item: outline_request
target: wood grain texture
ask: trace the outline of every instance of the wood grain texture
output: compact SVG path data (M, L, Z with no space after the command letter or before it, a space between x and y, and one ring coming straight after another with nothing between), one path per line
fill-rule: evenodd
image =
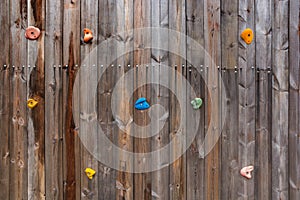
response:
M154 83L151 87L151 104L153 105L158 104L163 107L164 112L160 112L152 118L155 122L151 128L153 130L158 130L152 138L151 145L151 151L159 150L169 143L169 93L168 88L162 86ZM152 48L151 51L151 64L149 72L152 75L149 81L159 83L164 82L169 83L169 74L165 67L168 66L168 52L160 49L156 49ZM152 199L169 199L169 169L168 164L161 169L153 172L152 171L151 182L152 192L151 190ZM169 13L168 4L168 0L164 0L160 1L151 1L151 26L153 27L168 28ZM151 42L153 46L158 46L168 48L168 36L161 33L153 30L151 34L152 40ZM162 155L154 158L153 162L154 162L162 168L162 164L167 164L163 161L168 160L168 158ZM167 116L166 120L158 120L163 116ZM158 127L162 127L160 131Z
M10 104L10 94L11 90L10 83L10 68L4 68L4 64L8 67L10 60L9 51L10 43L10 37L8 38L1 37L0 40L1 47L3 51L0 56L0 142L0 160L1 158L0 165L0 188L1 186L0 195L0 199L9 199L10 172L10 156L9 158L10 151L9 147L10 133L10 126L12 115L11 117ZM6 33L6 30L8 30L10 25L9 16L9 2L10 1L6 0L1 2L0 11L1 15L0 20L1 28L0 32L2 35Z
M215 102L219 102L220 94L219 81L219 77L214 76L219 73L217 71L217 66L220 66L221 62L221 58L220 21L220 2L212 0L204 0L204 28L205 48L210 58L206 56L205 59L205 66L207 66L207 78L206 83L209 90L206 94L207 96L206 114L205 125L207 127L206 132L206 136L208 135L209 138L204 146L213 146L212 150L209 152L203 152L208 155L205 158L205 199L216 199L220 198L220 156L220 144L219 140L214 146L213 141L217 134L221 131L219 121L220 123L220 119L219 119L221 108L219 104L214 104L213 106L211 99L215 99ZM208 128L210 125L211 129Z
M227 71L221 71L222 75L222 80L225 86L224 91L221 92L221 98L226 100L226 105L227 109L225 109L225 105L222 105L222 115L226 116L224 127L222 127L221 153L222 157L221 162L221 197L225 199L238 199L238 194L237 190L239 177L238 158L238 131L239 127L237 122L239 117L238 108L239 97L238 84L238 74L234 66L239 67L238 62L238 46L239 42L238 25L238 1L229 1L231 2L222 1L221 10L221 39L222 63L221 68L227 68Z
M271 169L271 138L270 136L272 132L271 127L271 73L269 70L272 66L272 28L272 23L271 19L272 13L272 2L268 0L255 1L255 33L256 55L255 54L256 67L260 69L260 73L256 73L256 96L257 94L256 103L256 136L255 140L256 144L255 155L255 166L258 168L254 171L256 172L254 183L255 181L255 199L271 199L271 176L272 178Z
M10 147L10 181L10 199L26 199L28 194L28 181L27 177L28 173L27 146L28 142L27 131L27 123L28 125L27 116L27 83L26 79L27 75L27 68L24 67L27 65L27 42L24 36L24 30L27 26L27 2L23 0L21 1L16 1L10 2L10 36L10 44L9 48L10 54L10 63L15 66L10 75L11 93L10 97L11 101L9 106L11 114L10 123L10 139L9 143Z
M204 99L205 93L205 86L203 66L204 66L204 57L203 52L199 49L194 49L193 39L202 46L204 47L204 1L196 1L188 0L186 7L186 19L187 47L187 60L188 58L187 67L187 78L191 85L192 89L194 89L197 97ZM199 158L198 145L201 145L204 140L205 132L205 107L203 106L198 110L194 110L190 104L191 100L196 97L191 94L191 89L187 89L187 113L193 113L194 119L196 119L196 113L200 111L200 115L199 124L197 128L193 121L187 118L187 128L193 131L197 131L197 133L193 143L191 145L187 151L186 158L187 172L186 173L187 178L186 182L187 186L187 194L186 199L204 199L204 180L205 176L204 165L204 160ZM193 60L192 64L188 63Z
M133 56L134 72L134 88L138 86L141 81L147 80L148 76L147 75L149 68L145 66L150 64L151 53L150 49L145 49L151 42L151 33L144 31L137 31L136 29L140 28L149 27L151 24L151 13L149 9L150 5L150 1L143 0L141 1L133 1L134 11L134 15L139 17L135 17L133 21L134 27L133 36L134 50ZM133 175L134 181L134 190L133 199L143 199L148 200L152 198L151 193L152 190L151 185L151 173L136 173ZM134 153L145 153L151 151L151 143L150 139L146 138L140 138L136 137L133 139L134 149ZM133 122L141 126L146 126L149 122L147 115L147 110L142 110L142 111L134 109L133 114ZM150 98L150 91L148 86L144 85L138 88L133 95L133 103L139 98L143 97ZM141 171L143 161L136 157L134 159L134 170L138 170ZM139 134L146 137L147 133L145 129L138 133ZM137 130L133 130L133 133L137 133Z
M170 101L169 100L170 105L169 138L170 141L175 139L177 135L181 135L186 136L186 119L184 116L186 112L186 97L184 93L186 92L186 86L182 83L181 76L186 77L186 63L185 59L186 55L186 42L185 38L180 37L180 35L175 35L175 40L171 40L173 36L169 39L169 51L177 53L176 54L172 53L169 54L169 66L172 67L172 73L169 78L170 86L169 84L170 89L177 92L176 96L170 91L169 95ZM186 159L186 155L185 154L170 164L170 199L186 199L186 167L185 163ZM181 0L170 0L169 3L169 28L183 34L187 33L186 32L185 20L186 12L185 2ZM185 141L181 141L181 144L175 141L173 146L170 146L170 159L174 161L174 156L180 152L185 148Z
M83 43L81 46L81 68L89 69L95 73L91 73L87 70L83 70L80 75L80 94L81 92L80 106L90 104L92 97L93 99L96 91L91 91L90 87L91 83L90 81L94 81L98 80L97 67L98 61L97 56L94 57L89 55L97 55L97 51L98 21L97 17L99 12L99 1L93 0L95 1L81 1L81 10L85 12L81 12L80 24L82 36L83 36L83 29L86 28L92 30L94 38L90 43ZM95 141L99 139L91 137L89 133L97 130L90 126L84 127L82 123L79 124L81 138L84 137L87 142L87 146L89 144L93 145L93 150L92 148L88 148L82 145L81 148L81 189L82 199L97 199L101 198L102 194L100 195L98 180L103 175L100 170L98 162L94 157L96 151L97 152L98 145L95 145ZM94 169L97 173L92 179L88 179L84 171L86 168L90 168ZM85 115L91 115L94 111L93 106L88 105L86 112L88 113L82 113ZM82 116L80 120L84 120ZM105 185L103 183L103 188Z
M63 49L62 37L63 39L62 30L62 11L63 7L62 2L55 2L50 0L46 2L46 23L45 28L46 32L45 37L45 56L45 80L45 147L46 193L46 199L63 199L63 132L63 126L62 122L63 118L63 112L62 89L63 85L62 58Z
M283 199L281 200L289 199L288 188L289 183L288 176L288 125L287 121L289 120L288 115L288 110L289 104L288 100L289 96L288 91L288 82L289 78L288 67L288 48L289 44L288 37L288 24L285 19L288 19L289 1L279 1L275 0L273 10L273 23L272 52L273 74L272 87L273 91L272 92L272 199Z
M44 111L45 107L45 82L44 73L45 75L44 66L44 51L45 47L44 43L45 35L45 1L40 0L36 1L30 1L27 3L28 9L28 25L33 25L37 27L42 31L38 41L32 41L28 40L28 53L27 60L28 64L27 83L27 97L35 99L38 101L38 106L31 110L28 108L28 124L27 128L28 134L28 199L45 199L45 158L45 119L45 115Z
M252 67L255 67L255 44L254 40L250 45L247 45L240 37L238 62L240 70L239 71L239 126L238 132L239 137L238 140L239 144L238 149L238 164L239 170L246 166L253 165L255 164L255 104L255 69ZM255 33L254 21L255 9L254 5L254 1L251 0L239 1L239 34L247 28L251 28ZM239 176L238 183L238 192L239 198L244 199L254 199L254 179L246 180L243 176Z
M116 32L121 39L118 43L118 47L117 52L118 55L124 52L129 52L124 55L118 59L118 64L122 65L118 70L116 81L121 81L121 87L122 91L116 91L119 97L120 106L118 110L119 112L119 116L114 116L116 121L116 117L120 118L124 124L128 124L132 118L132 115L134 107L133 98L127 99L126 97L132 95L128 93L133 87L132 81L130 81L118 78L119 77L126 74L132 68L127 66L133 66L133 40L127 38L133 38L133 32L130 30L133 29L133 23L134 17L133 12L129 12L133 9L133 0L126 0L124 1L117 1L116 7L117 17L117 23ZM128 200L133 199L134 192L133 179L133 174L126 172L118 171L116 175L116 199L121 200ZM132 128L124 132L119 127L118 132L118 145L124 150L131 152L133 151L133 139L129 135L133 132ZM118 158L119 164L122 170L129 169L133 167L133 160L128 158L123 154L119 152ZM128 80L133 80L134 78L132 73Z
M81 3L80 0L70 1L64 0L63 33L63 56L62 60L64 68L63 73L63 112L63 160L64 192L64 199L80 199L81 195L80 188L80 175L82 171L80 163L80 157L76 156L80 154L80 139L76 130L75 132L76 125L73 119L73 87L80 60L80 36L81 31L79 26L80 22L80 7Z
M290 11L289 12L289 63L289 117L289 153L288 151L289 157L289 199L300 199L300 172L299 168L300 162L300 105L300 67L300 45L299 47L300 40L299 33L300 23L300 19L299 11L300 5L299 1L290 1L289 4Z

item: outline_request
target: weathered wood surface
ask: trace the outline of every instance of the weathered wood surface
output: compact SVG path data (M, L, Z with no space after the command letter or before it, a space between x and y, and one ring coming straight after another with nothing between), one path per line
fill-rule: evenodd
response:
M290 22L289 27L289 68L289 108L288 112L289 122L288 124L289 128L289 150L288 154L289 166L289 175L288 179L289 185L289 199L300 199L300 172L299 168L300 164L300 104L300 57L300 38L299 31L300 17L299 13L300 5L299 1L289 1L290 8L289 21Z
M288 168L289 164L288 157L288 135L289 131L288 126L289 114L288 116L289 100L289 95L288 91L289 87L289 59L288 55L289 51L288 28L288 23L285 19L289 19L289 1L278 1L274 1L273 16L273 25L274 23L272 42L272 63L273 67L272 94L272 199L283 199L281 200L289 199L289 192Z
M205 49L210 57L205 56L205 67L207 68L206 75L207 82L206 82L208 90L206 94L206 117L205 121L206 133L206 137L208 137L204 145L205 146L204 153L206 156L204 160L205 164L205 199L220 199L220 165L220 144L219 140L215 145L213 145L215 137L221 130L219 117L221 113L221 107L219 103L215 104L211 99L213 99L217 102L219 102L220 89L219 85L219 76L216 76L217 72L217 66L221 66L221 57L220 18L221 8L220 1L212 0L204 0L204 27ZM208 148L210 145L212 149Z
M55 2L50 0L46 2L46 22L45 29L46 33L45 38L45 108L45 166L46 195L46 199L63 199L63 139L63 125L62 123L63 117L62 115L63 111L62 90L63 92L62 52L63 45L62 40L63 35L62 18L62 14L63 6L62 2Z
M10 16L10 29L6 29L11 35L10 43L8 51L9 51L10 61L14 67L10 75L10 98L11 100L9 105L11 114L10 119L10 131L9 133L10 137L9 141L10 149L9 157L10 161L10 166L9 199L26 199L28 194L28 158L27 154L28 148L27 125L28 124L27 117L27 66L27 50L27 42L24 36L24 29L27 25L27 1L11 1L9 10ZM15 12L17 10L20 12Z
M114 116L116 121L116 117L119 117L122 121L124 125L128 125L132 118L134 101L133 98L129 99L125 97L130 95L129 92L133 87L131 80L133 80L133 72L129 78L129 80L125 79L119 80L118 77L122 76L132 69L133 63L133 40L127 38L133 38L133 32L131 31L133 28L133 21L134 19L133 12L127 12L133 9L133 0L128 0L124 1L117 1L117 20L117 24L116 33L124 33L119 35L122 39L118 43L119 49L117 49L117 54L127 52L125 55L118 59L118 62L121 66L118 71L116 81L121 81L121 87L122 91L116 91L119 96L119 101L120 103L118 111L120 116ZM116 199L121 200L126 200L133 199L134 190L133 181L133 174L126 172L118 171L116 175L116 183L115 183L117 191L116 194ZM118 145L126 151L133 151L133 138L129 136L132 133L133 127L125 132L119 128L118 141ZM133 167L133 160L128 160L121 152L118 156L118 159L120 167L125 170Z
M45 145L45 134L44 136L45 128L45 96L44 59L44 51L45 47L44 43L45 35L45 1L39 0L34 2L32 1L28 2L28 25L33 25L42 30L40 37L37 41L28 41L28 48L27 91L27 98L32 98L38 100L38 106L33 110L28 109L28 122L27 126L28 136L28 199L45 199L45 161L44 157Z
M151 101L152 105L157 104L163 106L164 112L157 113L151 120L155 120L156 123L153 124L152 130L157 130L158 126L163 128L152 138L151 145L152 151L154 151L162 148L169 143L169 104L168 106L169 98L169 93L168 88L156 84L151 87ZM169 83L169 79L168 72L164 66L168 66L168 52L161 49L151 49L151 63L150 67L151 77L150 81L159 83L164 82ZM169 167L166 165L160 170L152 172L151 191L152 199L169 199L170 190L169 189ZM154 27L168 28L169 18L168 0L163 0L161 1L152 1L151 4L152 9L151 18L151 26ZM152 31L151 35L152 39L152 44L156 46L166 47L167 48L169 44L167 36L160 33L156 31ZM152 161L158 164L165 160L169 160L162 155ZM168 117L164 120L158 120L164 116ZM162 167L160 163L160 167Z
M198 49L193 49L193 42L195 41L204 47L204 1L187 1L186 16L187 30L186 30L188 38L187 39L187 59L193 61L192 65L187 61L187 78L190 83L192 88L195 90L196 96L202 98L204 101L205 93L205 85L204 76L205 74L203 70L204 62L204 56L202 51ZM187 151L186 159L187 171L187 178L186 182L187 186L187 193L186 199L204 199L204 180L205 176L204 165L204 160L199 158L198 145L200 145L204 139L205 131L204 125L205 119L205 108L203 105L200 109L200 118L198 130L196 128L198 127L192 127L193 123L189 120L187 120L187 127L192 130L197 131L196 137L194 141ZM187 113L193 112L195 118L198 111L193 110L193 108L189 105L191 100L196 97L190 94L191 90L187 90Z
M256 173L254 181L255 187L255 199L271 199L271 145L271 112L272 114L271 105L272 87L271 83L272 53L272 43L271 39L272 35L272 23L271 19L272 13L272 1L269 0L255 1L255 33L256 47L257 51L255 57L256 66L259 67L261 73L256 73L256 109L255 124L256 134L255 139L256 143L255 152L255 161Z
M222 1L221 10L221 45L222 61L221 68L225 67L230 69L229 71L225 71L225 74L221 69L222 76L222 80L225 85L224 89L221 93L221 97L226 99L227 108L222 104L222 116L225 115L225 124L222 128L221 147L221 183L222 185L220 193L222 199L238 199L238 180L240 176L239 174L238 159L238 124L237 122L239 117L238 110L238 100L239 102L238 93L238 71L233 67L238 66L238 52L239 46L238 39L239 35L238 28L238 1ZM223 26L223 24L228 24L227 26Z
M0 37L0 41L1 47L3 51L0 56L0 160L0 187L2 188L0 191L0 199L9 199L10 191L10 141L9 143L10 138L11 110L10 105L11 105L10 101L11 95L10 77L11 71L8 67L10 60L10 42L11 38ZM4 16L1 16L0 20L1 28L0 32L2 35L6 33L6 30L9 30L10 25L9 18L9 0L4 0L0 5L0 13Z
M299 1L287 0L244 0L240 1L196 0L162 0L158 1L110 0L93 1L67 0L56 1L46 0L14 1L4 0L0 2L1 46L0 66L0 199L191 199L299 199L300 178L299 163L300 100L299 89L300 82L299 61ZM94 91L90 91L87 80L97 79L103 73L97 91L97 109L99 126L113 143L130 152L148 152L162 148L169 144L176 134L184 134L193 129L195 117L185 118L190 113L200 112L200 125L194 141L185 154L174 162L155 172L136 174L115 170L99 162L83 145L79 136L80 131L91 132L73 121L72 112L90 101ZM162 130L153 137L144 139L133 137L137 130L129 129L125 132L118 127L120 119L125 125L131 118L139 125L151 124L149 112L134 110L134 102L141 96L148 98L151 105L159 104L165 108L165 121L158 120L162 113L156 113L151 129L155 130L164 123ZM75 98L83 104L76 108L72 105L73 85L77 71L88 54L100 44L111 39L112 43L105 47L107 53L89 61L85 65L96 70L90 77L86 74L80 78L80 87L75 88ZM214 126L212 133L222 130L222 136L209 154L203 160L199 151L209 126ZM119 32L150 26L168 28L187 35L183 38L170 38L166 35L151 31L139 35L137 30L123 34ZM135 70L129 79L121 81L121 87L116 93L118 116L114 116L110 107L114 85L131 69ZM131 88L141 80L152 81L165 81L178 92L177 98L168 88L159 85L144 85L130 95ZM204 103L200 110L196 111L189 105L193 97L191 91L179 76L188 79L197 96L203 97ZM212 61L200 51L192 48L193 44L191 38L203 46L217 65L221 66L222 79L213 76L217 69L212 67ZM41 29L41 37L35 41L26 40L23 33L28 25L34 25ZM138 160L128 160L122 153L111 154L111 159L119 163L121 167L131 169ZM253 28L255 36L252 44L246 45L240 38L240 33L247 27ZM92 44L81 44L80 39L84 27L90 28L95 35ZM247 165L254 165L253 178L249 180L239 174L240 169ZM93 180L89 180L84 172L86 166L97 170ZM38 98L39 104L33 109L27 108L27 98ZM186 146L176 144L169 149L170 158ZM150 44L168 46L170 52L157 49L146 49ZM162 65L168 65L180 74L168 74ZM109 61L115 54L132 51L114 60ZM104 73L100 65L110 66ZM227 117L223 128L221 116ZM180 52L184 56L174 55L171 51ZM211 99L218 99L218 103L213 105ZM147 130L137 133L146 136ZM224 91L220 86L222 80L225 86ZM78 122L81 115L77 113L76 117ZM194 62L187 62L186 57ZM179 127L181 120L184 125Z

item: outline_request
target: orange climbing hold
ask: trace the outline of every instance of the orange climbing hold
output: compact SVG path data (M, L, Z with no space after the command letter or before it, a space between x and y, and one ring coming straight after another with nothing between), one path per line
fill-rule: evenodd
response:
M251 44L252 41L254 36L253 33L252 29L248 28L246 29L242 32L240 36L241 36L241 37L248 45Z
M84 28L83 33L84 31L84 38L83 39L85 43L86 43L90 42L93 38L93 34L91 30L87 28Z

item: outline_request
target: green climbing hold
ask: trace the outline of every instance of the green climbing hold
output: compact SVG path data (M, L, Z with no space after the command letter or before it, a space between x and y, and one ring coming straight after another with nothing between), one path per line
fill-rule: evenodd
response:
M202 104L203 103L201 98L195 98L195 99L191 101L191 103L194 109L196 110L200 108Z

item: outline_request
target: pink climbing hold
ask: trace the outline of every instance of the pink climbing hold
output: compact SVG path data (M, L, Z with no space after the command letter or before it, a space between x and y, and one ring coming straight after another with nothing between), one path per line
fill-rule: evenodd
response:
M245 167L240 170L240 174L245 177L249 179L252 177L251 174L251 173L254 169L254 167L252 166L247 166Z

